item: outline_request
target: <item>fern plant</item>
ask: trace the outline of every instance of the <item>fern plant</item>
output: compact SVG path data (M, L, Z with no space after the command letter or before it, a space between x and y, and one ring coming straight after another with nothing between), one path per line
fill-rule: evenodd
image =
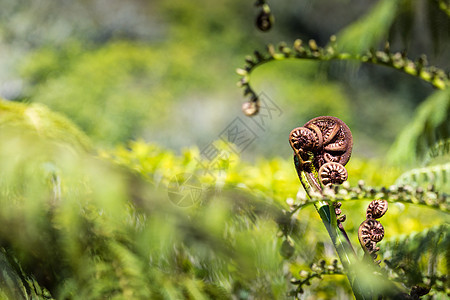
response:
M381 189L379 194L373 187L369 192L361 185L351 193L346 189L333 188L333 185L340 184L346 180L348 175L344 167L350 156L353 142L348 127L339 119L331 117L318 117L291 131L289 140L294 151L294 165L307 196L298 203L291 203L291 217L304 203L313 202L327 230L357 299L368 299L373 297L414 299L427 294L440 281L436 290L448 292L443 286L447 280L446 276L437 276L435 272L436 262L444 260L448 253L446 237L448 229L445 225L440 227L440 232L435 239L432 230L421 243L418 239L410 241L410 252L405 251L403 247L397 244L398 255L391 261L386 259L386 268L395 273L401 270L403 275L412 270L409 277L396 276L396 281L403 282L403 286L398 286L383 278L374 278L381 272L368 266L366 261L357 259L351 242L341 223L346 219L339 216L341 204L336 199L375 198L388 199L393 202L408 201L433 206L448 213L448 167L446 162L406 172L397 181L397 186ZM370 50L362 55L361 50L374 44L390 26L394 17L397 4L395 1L380 1L377 6L366 19L356 23L341 35L343 42L332 36L328 45L322 48L312 39L306 45L298 38L290 48L282 41L276 49L271 43L267 47L266 52L255 51L253 56L247 56L245 68L237 69L237 73L242 77L238 83L244 90L244 95L251 99L241 107L247 116L253 116L259 113L259 96L250 83L250 74L262 64L289 59L305 59L323 61L352 59L364 63L372 63L389 67L417 77L429 83L441 91L434 93L419 109L417 115L400 136L391 151L390 157L392 161L404 163L423 158L427 149L447 144L450 134L449 120L450 110L449 77L445 71L426 65L426 57L422 56L414 62L406 57L406 52L391 53L388 42L382 51ZM367 219L369 225L361 224L359 235L362 248L376 259L378 249L375 245L379 238L372 240L373 234L384 235L383 227L375 219ZM262 19L268 22L273 21L268 4L264 1L260 1L256 3L263 8L255 24L263 31L270 29L272 24L261 27ZM303 279L294 280L293 283L298 285L293 295L297 296L303 292L303 285L310 282L312 277L320 277L320 272L312 272ZM427 276L417 263L425 249L432 253L422 258L430 261ZM424 182L430 184L427 193L420 186ZM377 207L377 201L384 201L387 208L387 200L375 200L370 205ZM358 39L350 34L365 35L365 39ZM325 262L321 261L319 270L324 271ZM353 48L348 44L355 45L355 41L361 41L359 45ZM441 2L439 8L445 11L446 7ZM366 235L362 234L365 225L367 230ZM362 273L357 273L355 269L363 269ZM404 262L412 257L410 264ZM410 289L409 294L405 289L408 285ZM445 247L437 246L441 241ZM351 52L341 52L347 48ZM444 149L444 156L449 153ZM285 231L286 239L289 234Z
M338 45L344 37L338 35L328 46L319 47L316 42L295 42L292 48L282 44L277 48L269 46L267 52L256 52L239 72L243 76L240 83L251 100L243 107L247 115L256 114L258 109L258 93L251 87L249 74L265 63L289 59L308 59L313 61L354 59L364 63L380 64L414 76L441 90L424 103L399 142L392 148L392 162L411 165L425 159L426 164L402 173L396 168L383 166L354 157L346 166L349 181L330 177L326 173L346 174L341 167L350 157L349 142L334 143L334 137L344 138L350 136L344 125L332 126L331 132L323 132L308 124L310 134L326 136L331 156L313 153L314 146L298 147L292 143L295 152L294 164L287 158L260 159L253 163L243 162L234 154L224 157L219 167L207 173L199 162L201 155L197 148L186 149L178 155L166 149L141 141L133 141L112 150L95 150L87 137L68 119L41 106L0 101L0 299L270 299L297 298L313 294L326 298L371 298L376 296L413 298L444 298L449 295L448 282L449 233L448 224L448 108L448 75L436 68L427 66L424 59L410 60L402 53L391 53L390 49L355 53ZM265 30L273 27L274 18L266 1L258 1L258 25ZM375 221L382 223L387 237L377 244L366 240L368 224L377 224L379 238L381 229ZM177 206L171 198L174 188L183 197L194 188L197 193L190 207ZM195 186L179 185L179 174L193 175ZM383 1L373 14L378 14L398 1ZM323 160L335 161L325 169L313 159L322 155ZM389 203L389 210L379 222L375 211L384 211L385 200ZM360 239L364 247L353 247ZM433 224L424 230L423 224ZM298 175L303 186L299 189Z

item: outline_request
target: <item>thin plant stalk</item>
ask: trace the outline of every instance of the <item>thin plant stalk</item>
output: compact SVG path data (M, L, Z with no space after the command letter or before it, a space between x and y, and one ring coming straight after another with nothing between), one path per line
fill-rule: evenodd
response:
M361 263L357 257L352 245L344 229L338 226L334 207L326 201L320 201L314 204L316 209L319 214L335 248L341 262L346 273L356 299L372 299L371 292L361 286L357 277L352 270L352 267L359 265ZM311 198L311 193L322 194L322 189L315 177L313 172L307 172L301 169L297 168L300 180L309 198ZM304 163L299 155L295 155L294 157L297 167L300 161Z

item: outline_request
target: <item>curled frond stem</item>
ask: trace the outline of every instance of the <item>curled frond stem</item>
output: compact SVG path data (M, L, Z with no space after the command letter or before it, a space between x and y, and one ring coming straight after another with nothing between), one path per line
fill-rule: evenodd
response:
M328 45L320 48L314 40L310 40L306 46L299 38L293 43L292 47L287 47L285 43L280 43L279 48L269 43L265 52L255 51L254 55L246 58L247 63L242 69L238 69L237 73L242 76L241 80L237 83L244 89L244 96L249 96L251 102L258 102L258 95L250 84L249 76L258 67L269 62L290 59L307 59L320 61L343 60L353 60L365 63L381 65L393 68L402 72L419 78L439 89L446 89L450 84L449 75L443 70L433 66L425 66L423 58L415 61L405 57L404 53L396 52L390 52L389 48L381 51L369 51L363 54L353 54L340 51L337 46L336 37L332 36Z

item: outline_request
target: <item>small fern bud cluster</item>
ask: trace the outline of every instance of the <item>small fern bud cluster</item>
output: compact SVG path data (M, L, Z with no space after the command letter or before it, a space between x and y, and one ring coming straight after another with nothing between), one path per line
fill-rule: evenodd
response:
M374 261L377 258L377 254L376 253L381 249L375 245L384 238L384 229L380 222L377 219L381 218L386 212L388 208L388 202L385 200L378 199L372 201L369 205L366 211L366 220L362 222L359 228L358 233L358 237L361 245L365 252L369 254ZM375 261L378 265L381 261Z
M289 136L289 141L291 146L299 160L303 162L300 167L303 168L299 171L309 171L312 165L318 171L318 175L320 182L323 186L330 186L334 184L341 184L347 179L348 175L344 165L349 161L352 150L353 142L351 131L343 121L335 117L327 116L320 116L309 121L302 127L298 127L292 130Z

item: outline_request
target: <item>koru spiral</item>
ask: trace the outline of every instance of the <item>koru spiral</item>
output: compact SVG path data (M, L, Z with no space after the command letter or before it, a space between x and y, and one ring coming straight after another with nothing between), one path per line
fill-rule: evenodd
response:
M308 121L304 126L293 129L289 136L289 142L297 158L301 162L297 168L303 168L296 171L310 171L311 164L318 173L320 183L324 186L343 183L348 177L347 172L344 166L349 160L352 152L353 142L351 131L343 121L335 117L327 116L321 116Z
M375 219L381 218L386 212L388 208L388 204L386 200L373 200L369 205L366 211L366 220L362 222L360 226L358 231L358 235L359 241L363 249L371 256L374 261L377 256L376 252L379 251L379 247L375 245L382 240L384 236L384 229L380 222ZM375 261L378 263L381 261Z

